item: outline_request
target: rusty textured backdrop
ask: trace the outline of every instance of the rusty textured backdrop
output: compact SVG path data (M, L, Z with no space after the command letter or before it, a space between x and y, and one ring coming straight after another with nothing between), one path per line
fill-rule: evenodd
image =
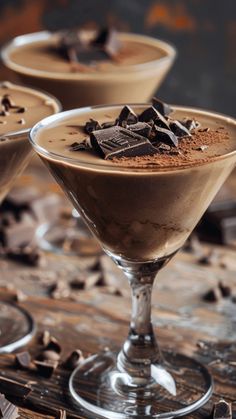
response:
M174 44L178 50L178 58L172 70L159 92L159 96L172 103L198 106L215 110L236 116L235 102L236 98L236 0L115 0L0 0L0 44L16 35L48 28L53 30L83 24L88 22L102 24L113 22L119 29L147 34L164 39ZM4 77L4 70L0 76Z

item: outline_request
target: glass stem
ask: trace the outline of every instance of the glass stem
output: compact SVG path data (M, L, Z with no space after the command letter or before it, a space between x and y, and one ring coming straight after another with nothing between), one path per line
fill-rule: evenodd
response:
M125 273L129 280L132 294L132 309L131 320L128 338L126 340L121 351L118 356L117 365L119 371L128 373L131 377L150 379L151 377L151 364L162 364L162 356L155 337L151 320L151 301L153 285L157 271L158 270L146 272L142 270L125 269L123 268Z

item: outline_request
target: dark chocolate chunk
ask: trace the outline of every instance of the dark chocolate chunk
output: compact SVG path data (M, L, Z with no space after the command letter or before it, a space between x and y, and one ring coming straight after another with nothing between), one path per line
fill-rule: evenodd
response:
M219 402L215 403L214 408L213 415L213 419L232 419L232 407L231 403L227 403L225 400L221 399Z
M139 115L139 121L148 123L152 121L154 121L155 125L156 125L163 128L169 129L169 125L167 120L163 117L163 115L159 112L152 106L147 108Z
M29 369L31 364L31 357L29 353L30 352L25 351L23 352L17 353L15 356L15 358L17 366L18 366L25 369Z
M107 121L109 122L105 122L101 124L101 128L103 129L112 127L117 124L111 121Z
M7 112L10 108L15 108L16 106L14 102L11 98L9 94L5 94L2 99L1 102L1 103L4 107Z
M6 256L11 259L24 264L31 266L39 266L42 260L42 256L39 250L35 247L31 247L27 246L28 247L8 249L6 251Z
M203 295L203 300L209 302L217 302L221 300L221 293L219 289L217 288L213 288L209 290Z
M132 132L140 135L144 137L149 138L152 130L152 126L149 124L145 122L137 122L137 123L127 126L127 129L131 130Z
M169 124L171 130L177 137L181 138L187 136L191 136L190 132L189 131L182 123L177 120L173 120L175 121L171 121Z
M202 226L205 232L206 230L211 239L218 243L235 246L236 242L236 200L230 199L226 200L217 201L211 204L203 218Z
M187 129L188 130L191 132L192 130L197 129L200 125L200 123L194 119L188 119L181 121L182 125L184 125Z
M121 43L118 37L117 31L113 28L104 28L97 34L96 38L92 41L92 45L95 46L102 48L108 56L112 58L116 56L119 51L121 47Z
M31 391L31 386L27 384L23 384L17 381L1 376L0 377L0 385L1 391L5 394L9 396L17 397L25 399L29 394Z
M173 132L168 129L167 129L160 127L155 126L155 136L151 141L153 144L158 146L158 143L161 142L168 144L168 145L177 147L178 145L178 139Z
M63 364L64 367L70 370L74 370L84 359L82 352L82 351L77 349L77 350L72 351L70 355L67 358Z
M43 361L35 360L34 363L38 370L39 374L46 378L50 378L56 369L58 365L58 361L52 361L46 360L48 361Z
M90 118L90 120L85 124L84 131L89 134L94 131L96 131L100 129L101 129L101 127L98 121L94 120L95 119Z
M132 157L146 155L153 155L158 151L152 145L148 139L118 126L113 127L109 128L103 130L95 131L91 134L91 143L93 147L97 153L106 159L110 159L124 157Z
M26 112L27 108L23 107L19 107L16 111L16 113L22 113Z
M153 97L152 100L152 106L160 113L165 117L169 115L172 111L172 108L167 104L163 102L155 97Z
M127 123L128 125L132 124L136 124L138 121L138 117L132 109L132 108L126 105L126 106L123 107L119 115L118 120L118 125L126 127ZM124 123L125 125L123 125Z
M61 346L56 338L52 336L50 336L50 339L47 346L46 346L45 350L50 350L58 353L59 354L60 354L62 349Z
M226 284L222 281L219 281L218 286L220 290L223 297L226 298L231 296L232 291L231 287Z
M15 419L20 417L18 412L18 408L13 404L6 399L4 395L0 393L0 418L5 419Z

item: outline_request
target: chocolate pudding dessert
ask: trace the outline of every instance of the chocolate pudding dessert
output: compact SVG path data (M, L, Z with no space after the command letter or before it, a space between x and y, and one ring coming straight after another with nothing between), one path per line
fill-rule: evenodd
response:
M235 165L236 157L236 124L234 120L217 114L189 108L173 107L174 109L154 98L152 105L106 106L73 110L45 119L30 132L33 145L56 179L108 253L113 254L129 261L147 262L172 255L182 246L219 189Z
M13 41L3 48L2 55L5 65L10 69L24 82L37 86L55 94L61 101L65 108L71 108L86 105L94 105L104 103L123 103L127 101L138 102L148 100L164 78L172 64L175 57L175 49L165 42L146 36L134 34L119 33L113 28L93 31L87 30L62 31L57 33L43 32L16 37Z
M0 85L0 203L10 189L16 178L23 170L27 164L32 154L32 150L27 140L29 129L38 121L45 117L55 113L60 110L59 104L56 100L42 92L7 82L2 82Z

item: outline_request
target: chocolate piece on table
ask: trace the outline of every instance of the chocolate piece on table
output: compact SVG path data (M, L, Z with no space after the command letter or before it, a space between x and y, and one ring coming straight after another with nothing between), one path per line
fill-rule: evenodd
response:
M34 363L38 370L39 374L46 378L50 378L56 369L58 365L58 361L52 361L46 360L48 361L43 361L35 360Z
M232 407L231 403L228 403L223 399L216 403L215 402L213 414L213 419L232 419Z
M165 117L169 115L172 111L172 109L167 103L163 102L155 97L153 97L152 100L152 106L160 113Z
M146 108L139 116L139 121L148 123L152 121L154 121L155 125L156 125L163 128L169 129L169 125L168 121L164 118L162 114L156 110L153 106Z
M59 354L60 354L62 349L61 346L56 338L52 336L51 335L48 343L46 347L45 346L45 350L50 350L58 353Z
M29 394L31 391L31 386L27 384L23 384L17 381L1 376L0 377L0 388L3 393L9 396L17 397L25 399Z
M25 351L23 352L18 353L15 355L15 359L17 366L18 366L25 369L29 369L31 365L31 357L29 353L30 352Z
M123 126L123 123L130 125L132 124L136 124L138 121L138 117L132 109L132 108L126 105L122 108L122 109L118 117L118 125Z
M190 132L189 131L180 121L176 120L172 121L169 124L171 130L177 137L181 138L187 136L191 136Z
M63 364L64 367L70 370L74 370L79 364L80 362L84 360L83 354L82 351L77 349L77 350L72 351L67 358Z
M232 291L231 287L226 284L222 281L219 281L218 286L220 290L223 297L226 298L231 296L232 292Z
M130 125L126 128L132 131L134 133L141 135L141 136L149 138L150 135L152 130L152 126L149 124L145 122L139 122Z
M163 142L171 146L173 146L177 147L178 145L178 139L173 132L168 129L167 129L160 127L155 126L155 137L150 141L157 147L159 142Z
M128 130L118 126L113 127L109 128L103 130L95 131L91 134L91 142L92 146L98 154L106 159L110 159L124 157L133 157L147 155L153 155L158 151L152 145L148 139L137 134L135 134Z
M30 213L24 212L21 214L20 221L13 220L10 224L4 226L0 226L0 241L4 247L11 248L15 248L19 246L25 246L33 240L35 234L35 230L37 225L36 221Z
M203 300L209 302L217 302L221 300L221 293L219 289L217 288L213 288L209 290L203 295Z
M13 404L6 399L4 395L0 393L0 418L5 419L15 419L20 417L18 412L18 408Z
M94 131L101 129L101 127L98 121L94 120L95 119L90 118L90 120L86 122L84 129L84 131L88 134L89 134Z
M23 263L30 266L39 266L41 262L41 254L39 250L37 248L28 246L27 247L7 249L5 253L7 257L18 262Z
M119 39L118 40L117 31L113 28L105 28L98 32L97 36L92 42L92 46L97 46L103 49L106 54L111 58L114 58L118 53L121 47L121 43Z

